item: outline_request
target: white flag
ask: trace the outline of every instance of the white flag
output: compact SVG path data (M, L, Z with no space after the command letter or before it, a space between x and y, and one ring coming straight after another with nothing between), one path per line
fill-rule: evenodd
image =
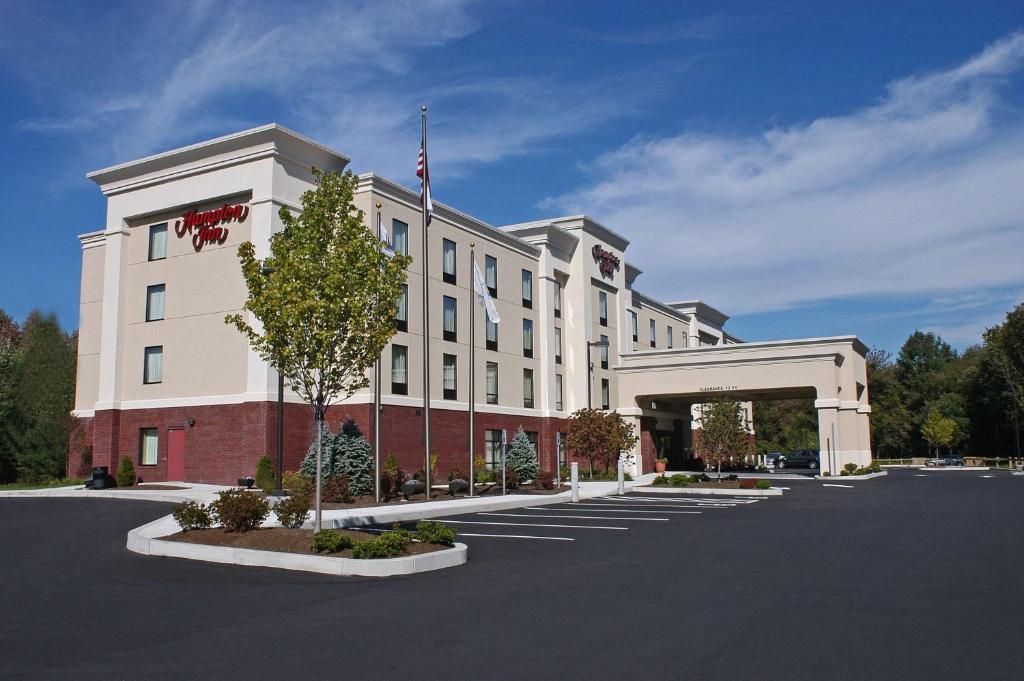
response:
M395 255L389 234L384 225L381 214L378 211L378 238L384 243L383 247L384 253L390 257Z
M487 317L491 322L496 324L500 322L500 318L493 299L490 294L483 277L475 260L473 264L474 274L474 289L479 301L485 308Z

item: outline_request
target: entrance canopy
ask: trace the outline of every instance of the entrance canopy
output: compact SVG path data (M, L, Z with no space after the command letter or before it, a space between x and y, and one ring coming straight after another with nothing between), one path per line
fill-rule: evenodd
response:
M621 414L637 419L641 435L645 429L644 419L656 418L659 413L684 413L684 405L705 402L715 396L728 396L739 401L754 401L768 399L813 398L818 415L822 470L835 472L848 462L866 466L871 459L866 363L866 346L854 336L831 337L642 351L622 355L614 369ZM649 470L654 450L646 451L642 437L636 454L639 470Z

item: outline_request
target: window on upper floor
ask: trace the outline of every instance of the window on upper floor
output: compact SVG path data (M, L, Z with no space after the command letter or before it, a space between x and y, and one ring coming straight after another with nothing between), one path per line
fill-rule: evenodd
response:
M534 374L533 369L525 368L523 371L523 406L526 408L534 408Z
M456 243L447 239L443 239L443 281L452 284L456 284Z
M156 384L162 382L163 364L163 346L151 346L144 348L144 384Z
M602 409L607 411L610 407L610 379L602 379L601 383Z
M395 322L397 331L408 331L408 284L402 284L400 293L396 301Z
M555 351L555 364L562 364L562 335L561 328L555 327L554 331L555 333L556 350Z
M497 286L497 260L495 257L487 255L485 258L485 283L491 296L496 299L498 295Z
M522 276L522 306L528 308L532 308L533 302L533 280L532 273L528 270L523 269L521 274Z
M638 318L636 312L632 310L629 311L631 328L632 338L633 342L638 342Z
M442 381L443 393L443 398L447 400L457 400L457 356L443 353Z
M560 282L556 280L554 283L554 314L555 318L561 318L562 289L562 287Z
M165 315L165 284L156 284L147 286L145 318L146 322L163 320Z
M523 353L524 357L531 358L533 357L533 320L523 318Z
M149 227L148 260L150 261L161 260L166 258L167 244L167 223L160 223L162 224L153 225Z
M601 335L600 338L602 345L599 346L600 354L600 363L601 369L607 370L609 367L609 337L606 335Z
M408 255L408 225L404 222L393 218L392 223L392 246L394 251L404 255Z
M671 325L666 325L667 333L667 348L674 348L673 333L673 329Z
M498 404L498 364L494 362L486 362L486 400L488 404Z
M599 322L601 326L608 326L608 300L607 293L603 291L599 291Z
M485 317L486 339L486 350L497 351L498 349L498 324Z
M392 345L391 380L391 390L392 394L401 395L408 395L408 347L400 345Z
M652 318L649 320L650 336L650 345L652 348L656 347L656 320Z
M555 389L556 411L563 411L563 379L562 374L555 374Z
M457 300L449 296L443 296L443 340L457 342Z

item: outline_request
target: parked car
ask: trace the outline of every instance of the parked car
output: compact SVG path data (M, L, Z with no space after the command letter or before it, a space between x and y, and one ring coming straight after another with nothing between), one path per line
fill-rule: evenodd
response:
M925 466L964 466L965 464L961 455L954 454L950 454L945 456L937 457L930 459L925 462Z
M777 468L782 469L789 467L805 467L811 469L817 469L820 465L820 451L807 449L793 452L777 459L775 464Z

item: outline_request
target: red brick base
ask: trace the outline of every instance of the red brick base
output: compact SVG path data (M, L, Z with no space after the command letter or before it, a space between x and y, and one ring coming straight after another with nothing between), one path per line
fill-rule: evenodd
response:
M109 466L112 475L121 457L133 458L138 476L149 482L167 480L167 429L182 428L185 432L185 478L192 483L234 484L239 477L254 475L258 459L264 455L276 456L277 411L275 402L251 403L153 409L97 411L94 417L81 419L82 434L78 446L72 446L67 467L72 474L78 469L81 446L92 445L92 466ZM411 473L425 467L422 408L384 405L382 412L381 430L382 460L393 453L403 470ZM470 464L468 453L468 416L467 412L434 408L431 412L431 448L438 457L438 474L443 480L452 469L468 471ZM509 441L519 426L538 433L539 457L543 470L554 470L556 431L565 432L566 422L562 419L477 413L475 455L484 455L484 430L507 429ZM287 403L284 408L284 470L296 470L316 436L311 407ZM368 441L373 444L372 404L334 406L328 411L327 422L332 431L337 431L343 418L354 418ZM139 464L140 431L144 428L158 428L158 463L152 467Z

